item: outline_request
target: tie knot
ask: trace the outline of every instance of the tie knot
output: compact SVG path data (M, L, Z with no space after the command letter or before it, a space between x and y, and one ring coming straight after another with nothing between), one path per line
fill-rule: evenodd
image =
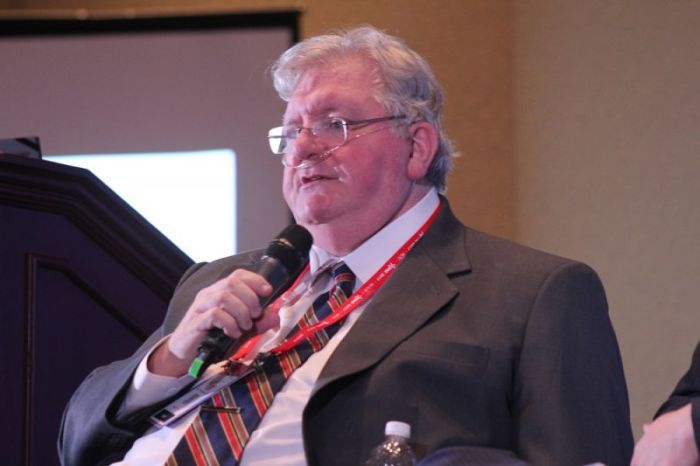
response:
M331 273L333 280L333 286L341 288L348 297L352 292L355 281L355 275L344 262L339 262L333 266Z

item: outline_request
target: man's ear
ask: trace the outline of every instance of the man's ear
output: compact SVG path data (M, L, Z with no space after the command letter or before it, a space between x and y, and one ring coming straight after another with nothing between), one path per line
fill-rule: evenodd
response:
M424 121L420 121L410 125L409 130L409 138L412 143L412 151L408 160L407 173L410 180L417 181L421 180L425 175L436 154L438 147L438 130L431 124Z

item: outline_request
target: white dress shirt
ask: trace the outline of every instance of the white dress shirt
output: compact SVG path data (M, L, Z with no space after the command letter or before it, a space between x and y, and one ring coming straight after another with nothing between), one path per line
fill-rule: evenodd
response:
M313 354L294 372L274 398L273 402L248 441L240 465L245 466L306 466L306 460L302 436L302 411L315 390L320 373L330 356L364 310L366 302L350 313L337 332L322 350ZM365 283L425 222L438 206L439 199L434 188L413 207L386 226L345 257L337 258L314 246L310 253L310 273L293 291L294 296L302 295L291 305L282 307L280 311L280 329L266 332L252 353L272 347L282 340L318 295L330 287L328 278L316 280L317 274L325 265L343 260L356 276L355 290ZM111 466L162 466L179 442L198 413L196 409L169 425L161 428L152 428L136 441L123 460ZM145 357L138 368L120 413L127 413L152 404L167 396L175 393L192 380L187 376L177 378L161 376L148 372ZM202 377L207 377L222 369L220 364L210 366Z

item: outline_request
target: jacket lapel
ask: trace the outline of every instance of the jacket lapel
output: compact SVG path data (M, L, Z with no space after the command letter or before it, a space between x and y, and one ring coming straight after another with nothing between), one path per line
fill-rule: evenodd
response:
M399 266L392 276L376 295L333 354L322 371L316 386L320 387L333 380L367 368L374 364L401 342L412 334L458 293L449 275L467 272L470 268L464 245L464 228L452 214L446 200L442 199L442 210L431 227Z

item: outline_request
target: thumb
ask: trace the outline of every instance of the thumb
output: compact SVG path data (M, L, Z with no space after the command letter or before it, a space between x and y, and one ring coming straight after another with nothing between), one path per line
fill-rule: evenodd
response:
M256 333L260 334L270 329L279 327L280 321L279 314L272 312L265 312L260 319L255 321L255 325Z

